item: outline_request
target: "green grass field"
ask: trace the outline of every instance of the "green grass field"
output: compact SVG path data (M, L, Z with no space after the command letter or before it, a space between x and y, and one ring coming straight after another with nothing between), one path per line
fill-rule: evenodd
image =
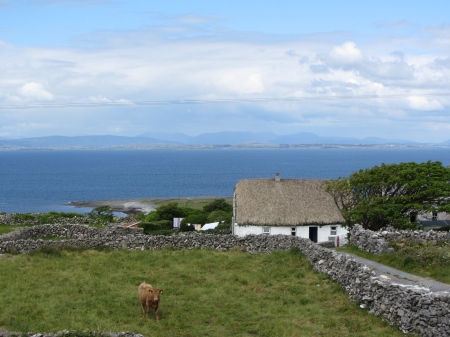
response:
M0 329L24 332L54 332L62 330L129 331L141 333L146 336L395 336L403 336L400 331L388 325L350 301L341 288L326 276L313 271L308 261L297 251L273 253L269 255L250 255L241 251L221 252L206 250L119 251L95 250L74 251L46 250L23 255L4 255L0 257L1 286L0 291ZM161 298L160 309L161 321L156 322L153 314L149 320L143 317L137 293L137 286L144 280L164 290Z
M190 198L161 198L149 199L146 201L151 201L156 207L167 204L173 202L177 203L181 207L186 207L198 209L202 209L205 205L209 203L213 200L218 198L225 199L228 203L232 204L233 197L192 197Z
M8 225L0 225L0 235L6 234L12 231L16 228L17 228L19 227Z

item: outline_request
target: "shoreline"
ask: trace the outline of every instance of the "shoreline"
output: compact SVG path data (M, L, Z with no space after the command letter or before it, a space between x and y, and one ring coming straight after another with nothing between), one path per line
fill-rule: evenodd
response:
M71 206L77 208L94 208L102 206L109 206L113 212L120 212L128 215L132 214L141 213L148 213L156 209L156 205L151 202L147 202L143 200L97 200L93 201L79 201L69 202L63 206Z
M189 197L181 198L183 197L173 198L152 198L132 199L110 200L98 200L78 201L74 201L64 204L64 206L71 206L77 208L94 208L102 206L108 206L115 212L120 212L128 215L140 213L148 213L155 210L158 206L172 202L176 202L183 207L190 207L205 204L214 199L222 198L231 201L233 197L205 196L201 196L199 197Z

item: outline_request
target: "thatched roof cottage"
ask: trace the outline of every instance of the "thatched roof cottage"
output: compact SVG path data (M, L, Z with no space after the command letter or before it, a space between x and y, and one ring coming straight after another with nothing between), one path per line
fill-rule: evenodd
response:
M272 235L281 234L298 236L308 238L315 242L328 241L330 236L344 236L348 231L340 225L344 222L343 216L335 204L333 198L322 188L323 180L281 179L278 173L274 179L247 179L238 181L235 188L233 206L233 233L239 236L244 236L250 234L268 234Z

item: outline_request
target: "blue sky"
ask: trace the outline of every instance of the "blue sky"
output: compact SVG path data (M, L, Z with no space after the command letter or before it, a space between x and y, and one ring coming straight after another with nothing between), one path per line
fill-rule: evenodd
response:
M300 132L311 132L323 136L377 137L407 139L422 142L441 142L450 139L450 1L277 1L267 2L247 0L222 2L202 1L38 0L0 0L0 138L16 138L53 135L75 135L108 134L133 136L146 132L183 132L192 136L206 132L233 131L273 132L279 135ZM180 100L195 100L198 104L172 104Z

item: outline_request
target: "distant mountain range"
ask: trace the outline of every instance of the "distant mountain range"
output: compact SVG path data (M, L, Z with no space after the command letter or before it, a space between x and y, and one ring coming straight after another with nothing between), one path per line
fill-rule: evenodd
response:
M280 136L273 133L265 132L261 133L243 132L228 132L206 133L196 136L191 136L181 133L152 133L148 132L135 137L115 136L109 135L65 137L67 136L54 136L14 139L0 139L0 148L7 149L29 149L48 148L52 149L71 148L112 148L123 147L127 148L140 147L165 147L169 146L174 147L197 146L260 146L305 145L341 145L356 146L360 145L364 146L377 145L407 145L411 146L418 145L433 145L450 146L450 140L437 144L427 144L398 139L386 139L371 137L361 139L346 137L322 137L312 133L304 132Z

